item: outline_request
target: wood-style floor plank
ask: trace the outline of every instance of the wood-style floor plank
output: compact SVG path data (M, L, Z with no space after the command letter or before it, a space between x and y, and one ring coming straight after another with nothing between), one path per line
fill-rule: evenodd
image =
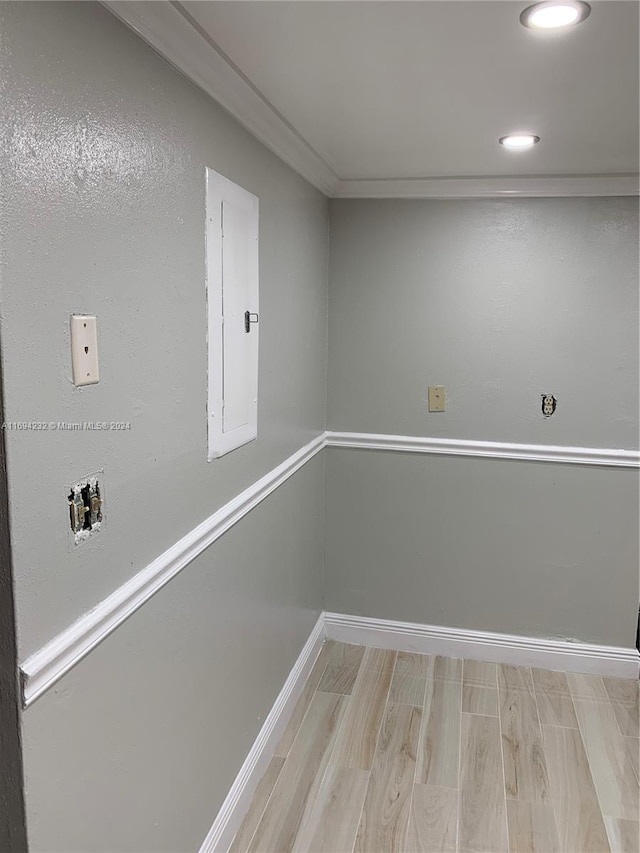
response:
M602 678L598 676L593 676L580 673L567 673L566 675L571 695L574 700L610 701Z
M499 722L497 718L470 714L462 714L458 835L458 850L462 853L488 853L504 853L508 849L504 783L503 778Z
M462 669L461 662L447 663L455 660L438 657L431 657L429 667L429 674L427 678L416 775L416 782L441 787L458 788L458 774L462 689Z
M389 695L389 702L397 704L409 704L422 707L424 699L429 660L429 656L403 652L398 652Z
M307 811L311 809L316 798L348 699L341 695L317 692L312 700L281 771L249 847L250 853L287 853L292 850L294 841Z
M369 772L331 765L327 769L319 789L316 801L301 826L293 848L293 853L352 853L361 815L369 779Z
M581 853L609 853L610 849L604 824L580 732L575 729L544 725L543 729L544 745L560 847L562 852L575 851Z
M463 670L462 672L463 684L475 685L495 689L497 689L497 664L489 662L464 659L463 662Z
M637 738L625 737L625 741L627 748L636 777L640 782L640 739Z
M494 716L498 716L497 669L496 664L466 659L463 663L463 682L462 711L466 713L473 713Z
M637 853L640 849L640 825L638 822L608 817L604 818L612 853Z
M252 804L228 853L458 853L639 853L640 745L638 726L638 685L634 681L368 648L328 641L321 651L278 749L257 789Z
M331 653L325 670L318 687L319 691L350 695L352 691L365 651L364 647L348 644L336 643Z
M458 792L454 789L414 784L406 849L407 853L455 853L457 846L457 826Z
M395 704L407 704L419 707L423 707L426 685L426 678L417 676L403 675L396 670L392 679L389 696L389 702Z
M503 664L498 665L498 684L500 691L509 690L517 690L528 691L533 695L534 692L532 674L530 668Z
M328 639L323 645L321 650L309 676L283 735L277 747L274 756L286 758L312 699L321 680L332 652L337 643Z
M490 688L472 685L463 684L462 707L462 712L498 717L498 697L497 690Z
M516 681L510 672L500 679L500 718L506 791L508 798L536 803L545 803L549 801L549 787L542 735L535 698L527 683L524 689L514 689L504 686ZM505 667L506 671L517 669L512 667ZM519 673L517 680L522 679ZM500 666L499 673L504 669Z
M557 672L533 668L532 674L536 699L541 724L556 725L577 729L578 725L566 675L562 672Z
M248 848L282 768L285 759L280 757L273 757L254 794L251 805L229 849L229 853L245 853Z
M394 672L399 673L403 675L417 677L427 677L429 669L430 656L414 653L402 652L398 652Z
M397 652L378 648L368 647L365 651L361 665L361 669L376 671L381 671L394 670L397 657Z
M507 799L507 808L509 843L510 853L568 853L560 849L553 810L550 804L543 804Z
M463 659L440 656L432 656L428 662L428 666L427 677L435 679L456 682L461 682L463 675Z
M603 681L622 734L631 737L640 737L640 725L639 698L640 682L625 679L613 678L604 678Z
M575 708L595 787L603 814L607 816L636 821L640 818L639 807L640 792L638 782L626 744L619 730L614 712L609 702L595 701L575 701Z
M356 840L355 853L404 853L408 827L422 710L409 705L393 705L389 704L385 713Z
M332 759L332 763L355 769L370 770L387 701L395 660L395 651L369 656L365 653L352 693L349 698L344 720L339 733ZM377 668L365 668L365 662L370 663L373 658Z

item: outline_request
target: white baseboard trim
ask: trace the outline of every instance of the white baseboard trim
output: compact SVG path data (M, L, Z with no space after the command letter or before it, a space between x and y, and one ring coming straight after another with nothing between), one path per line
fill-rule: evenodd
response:
M200 849L200 853L223 853L227 851L250 805L257 786L265 772L283 734L324 641L324 615L322 612L264 723Z
M221 508L177 542L88 613L82 616L45 646L29 657L20 667L24 708L28 707L169 581L326 446L323 433Z
M362 449L444 455L466 456L531 461L565 463L622 468L640 468L640 452L633 450L526 444L437 438L428 437L344 432L326 432L326 445L330 447L357 448Z
M613 677L638 678L640 666L640 657L637 649L595 645L565 640L546 639L378 619L335 613L325 613L325 631L327 638L350 643L394 650L472 659Z
M614 677L638 678L640 655L633 649L577 643L564 640L550 640L487 632L433 626L325 612L321 614L313 630L264 723L198 853L226 853L247 812L256 789L270 762L318 655L325 638L342 642L395 650L473 659Z

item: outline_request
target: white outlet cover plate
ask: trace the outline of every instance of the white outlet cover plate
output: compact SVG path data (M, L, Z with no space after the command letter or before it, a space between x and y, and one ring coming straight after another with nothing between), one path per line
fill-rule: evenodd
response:
M75 386L81 386L99 383L99 370L97 340L97 323L95 315L72 315L70 321L73 382Z

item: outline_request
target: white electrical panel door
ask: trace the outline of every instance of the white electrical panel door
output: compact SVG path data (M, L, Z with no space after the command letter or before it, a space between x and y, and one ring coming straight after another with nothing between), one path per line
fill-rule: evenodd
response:
M208 168L207 173L207 260L208 356L209 385L208 406L208 459L217 458L257 437L258 357L259 324L258 301L258 198L226 178Z

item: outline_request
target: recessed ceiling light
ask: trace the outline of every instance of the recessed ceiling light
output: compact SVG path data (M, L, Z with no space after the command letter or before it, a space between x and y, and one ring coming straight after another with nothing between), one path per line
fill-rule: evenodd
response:
M577 24L586 19L590 13L591 9L587 3L580 0L545 0L545 2L539 2L525 9L520 16L520 20L523 25L530 28L544 30L550 30L563 28Z
M501 145L511 150L521 150L530 148L540 141L540 137L530 134L514 134L502 137L498 140Z

